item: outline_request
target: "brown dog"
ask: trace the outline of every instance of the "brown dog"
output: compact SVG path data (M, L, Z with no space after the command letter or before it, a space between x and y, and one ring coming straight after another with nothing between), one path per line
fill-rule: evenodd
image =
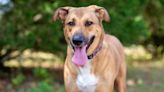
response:
M107 12L104 8L94 5L90 5L92 6L85 7L81 7L77 8L73 7L62 7L56 10L55 14L54 15L54 20L61 19L64 25L64 32L65 38L68 44L66 62L65 60L64 75L65 87L67 92L113 92L114 84L117 92L126 92L126 66L124 56L123 48L121 44L118 40L118 39L113 36L105 34L103 29L102 22L103 20L108 21L110 20L109 16Z

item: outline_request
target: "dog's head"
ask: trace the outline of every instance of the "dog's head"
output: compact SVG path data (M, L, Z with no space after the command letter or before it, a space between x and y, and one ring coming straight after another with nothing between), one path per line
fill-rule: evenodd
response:
M90 5L92 6L85 7L81 7L77 8L73 7L62 7L57 9L54 14L53 18L54 20L61 19L64 25L64 32L65 38L68 44L72 47L73 47L74 51L78 48L78 49L82 49L84 46L87 54L88 55L89 55L93 53L93 52L96 48L103 40L104 33L102 25L102 21L109 21L109 16L106 10L102 7L101 7L94 5Z

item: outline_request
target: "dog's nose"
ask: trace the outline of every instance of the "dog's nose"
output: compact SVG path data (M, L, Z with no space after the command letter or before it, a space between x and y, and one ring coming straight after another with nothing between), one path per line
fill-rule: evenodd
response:
M82 45L85 40L85 37L81 34L77 34L73 36L72 41L74 45L78 46Z

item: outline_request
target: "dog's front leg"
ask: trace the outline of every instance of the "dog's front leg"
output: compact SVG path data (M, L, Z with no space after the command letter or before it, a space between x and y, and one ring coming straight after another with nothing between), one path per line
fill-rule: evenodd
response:
M64 72L64 77L65 91L68 92L79 92L76 82L76 76L73 74L72 73L68 67L66 63L65 65Z
M127 91L126 86L126 69L124 64L124 66L122 65L117 76L117 77L115 81L115 87L116 85L115 89L116 87L116 92L126 92Z
M68 92L80 92L77 87L76 83L73 82L68 85L67 86L67 81L65 81L65 91Z
M97 84L96 91L94 92L113 92L114 85L114 81L108 82L106 81L102 81L104 82L100 82Z

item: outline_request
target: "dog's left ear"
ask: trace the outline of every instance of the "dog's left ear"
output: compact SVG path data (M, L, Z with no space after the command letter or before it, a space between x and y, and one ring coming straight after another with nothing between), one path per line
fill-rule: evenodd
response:
M93 8L96 14L101 21L103 21L103 20L107 22L111 21L110 20L109 14L108 13L106 9L102 7L94 5L93 5L89 6L89 7Z
M55 12L53 16L53 20L55 21L59 19L63 21L64 21L69 12L69 9L72 7L60 7L62 8L58 8Z

